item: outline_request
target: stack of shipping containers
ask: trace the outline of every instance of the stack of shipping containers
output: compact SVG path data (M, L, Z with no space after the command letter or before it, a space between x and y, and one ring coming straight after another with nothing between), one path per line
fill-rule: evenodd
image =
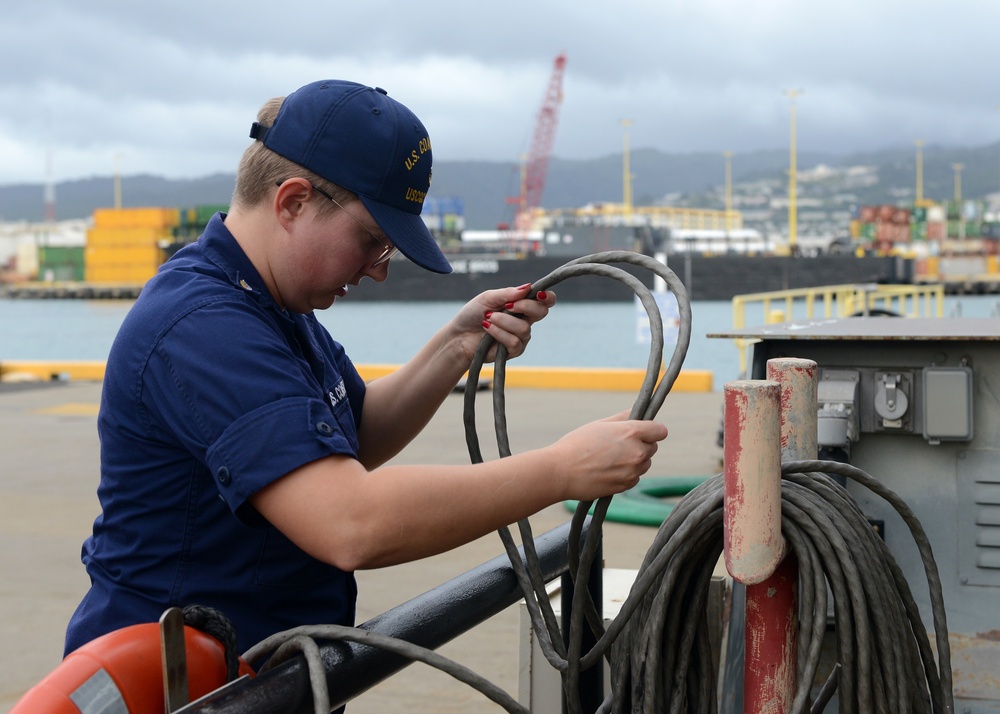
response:
M913 212L914 221L911 226L911 238L915 244L923 248L916 257L915 272L916 279L921 282L937 282L941 280L941 267L940 262L941 246L949 234L945 206L935 204L933 205L916 207Z
M42 245L37 247L38 279L47 282L84 281L84 246Z
M947 239L950 230L957 230L957 224L946 220L946 210L944 206L934 204L909 208L888 205L864 206L859 209L856 217L851 224L851 233L856 242L865 249L885 254L914 251L917 255L935 251L928 248L927 242L939 242Z
M57 224L53 222L36 223L8 224L0 237L13 254L5 267L22 280L33 279L48 282L76 282L84 280L84 247L86 238L87 222L83 220L67 220Z
M142 285L154 275L164 260L163 245L171 243L179 220L179 211L175 208L144 207L146 208L97 209L94 213L94 226L87 231L87 242L85 254L85 279L92 283L118 283Z
M964 200L960 204L953 201L947 201L946 207L948 231L947 235L952 238L962 235L970 237L984 237L983 228L986 221L985 202L976 200Z
M167 259L183 246L195 241L202 234L211 218L218 212L227 213L229 205L215 205L207 204L193 207L180 209L178 213L178 222L172 232L172 239L164 244L164 259Z
M935 242L944 240L948 234L948 227L945 218L945 210L943 206L935 204L927 206L920 206L913 209L913 220L911 224L911 240Z
M947 283L960 284L977 288L987 288L992 292L1000 279L1000 266L997 255L997 241L989 236L989 224L984 221L984 205L982 201L967 200L960 202L948 201L943 208L947 223L946 238L940 242L937 261L937 274L939 279ZM985 226L988 230L984 233Z
M911 209L889 205L863 206L858 212L857 218L852 224L852 234L857 243L866 250L875 252L881 255L888 255L902 252L909 248L912 237L912 228L914 213Z
M993 228L992 223L985 221L982 203L974 201L955 202L949 201L942 204L928 204L911 209L892 206L866 206L861 208L850 227L859 249L885 255L901 255L915 259L915 280L919 282L942 282L957 289L970 290L1000 286L1000 261L998 257L1000 230Z
M461 233L465 229L464 202L461 197L453 196L426 196L421 214L425 224L438 242L443 245L458 244L461 239Z

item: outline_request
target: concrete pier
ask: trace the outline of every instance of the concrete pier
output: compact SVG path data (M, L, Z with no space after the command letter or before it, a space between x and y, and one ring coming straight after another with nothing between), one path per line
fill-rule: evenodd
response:
M0 549L0 642L4 643L3 665L0 669L0 713L8 712L24 692L60 663L65 625L90 583L80 560L80 548L98 512L99 450L96 421L101 385L97 382L62 381L30 384L0 384L0 530L6 547ZM576 426L629 408L635 395L624 391L586 391L513 388L507 390L507 415L512 451L520 452L552 442ZM722 391L672 393L657 416L671 431L656 456L649 476L693 476L719 473L722 453L715 440L722 419ZM498 537L492 534L446 554L402 566L358 573L359 590L358 621L362 622L504 552ZM487 713L499 709L476 691L418 663L350 703L350 714L381 714L386 711ZM462 663L517 696L519 620L516 608L509 609L442 648L441 653ZM394 462L468 464L462 424L463 396L457 393L450 397L428 427ZM637 569L656 532L654 528L610 522L605 524L605 565L609 568ZM483 390L477 400L477 420L485 458L495 458L490 393ZM531 519L536 535L570 519L571 514L560 504L544 510Z

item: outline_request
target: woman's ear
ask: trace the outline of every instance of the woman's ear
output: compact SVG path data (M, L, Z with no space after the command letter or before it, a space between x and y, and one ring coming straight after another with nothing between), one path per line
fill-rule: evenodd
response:
M273 201L273 207L278 221L287 229L289 224L300 217L312 196L313 190L309 182L303 178L292 178L281 183L277 188Z

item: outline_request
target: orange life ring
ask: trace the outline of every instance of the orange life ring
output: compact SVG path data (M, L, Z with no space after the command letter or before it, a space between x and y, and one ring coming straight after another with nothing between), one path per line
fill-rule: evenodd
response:
M98 638L69 654L58 667L25 694L9 714L85 714L98 711L119 714L162 714L165 710L159 624L145 623L123 628ZM184 626L190 702L226 685L227 675L224 647L217 639L191 626ZM254 675L253 669L240 658L239 675Z

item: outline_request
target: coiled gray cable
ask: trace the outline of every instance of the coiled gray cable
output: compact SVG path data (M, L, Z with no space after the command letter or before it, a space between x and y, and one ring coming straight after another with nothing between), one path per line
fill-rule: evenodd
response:
M954 708L947 626L941 584L928 540L914 514L897 495L862 470L839 462L797 461L782 465L782 531L798 561L800 614L798 684L791 712L808 712L812 685L817 673L827 621L827 582L833 594L839 667L835 669L840 712L952 712ZM716 708L714 679L705 612L708 580L723 547L723 478L717 475L685 496L659 529L619 618L628 618L627 626L616 643L612 679L614 694L599 711L715 712ZM918 547L927 577L938 656L937 664L913 596L895 560L849 494L830 475L848 477L890 503L906 523Z

